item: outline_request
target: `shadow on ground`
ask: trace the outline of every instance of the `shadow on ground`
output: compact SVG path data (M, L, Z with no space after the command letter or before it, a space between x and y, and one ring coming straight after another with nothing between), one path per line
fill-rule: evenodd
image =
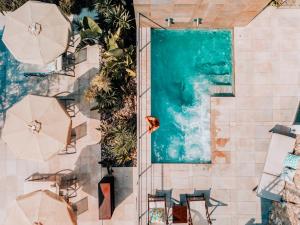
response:
M261 221L263 222L259 223L256 223L254 218L252 218L244 225L268 225L269 219L269 215L272 208L272 201L262 198L261 199L261 218L262 216Z
M75 164L75 168L74 170L77 175L79 180L79 184L84 192L98 199L98 184L102 177L108 174L107 173L106 168L101 167L98 163L100 160L100 144L93 144L95 145L90 145L83 148ZM133 191L133 168L129 167L113 167L113 174L115 178L115 203L116 207L124 201Z
M99 113L96 111L91 111L92 104L86 100L84 96L85 92L90 85L90 82L93 77L98 73L99 69L95 68L91 68L75 80L72 88L68 88L65 90L54 94L56 96L74 99L77 106L77 111L74 113L77 114L80 112L84 115L89 118L95 119L99 119Z
M132 193L133 193L133 168L131 167L115 167L113 168L114 172L113 174L115 178L115 199L116 207L120 204Z

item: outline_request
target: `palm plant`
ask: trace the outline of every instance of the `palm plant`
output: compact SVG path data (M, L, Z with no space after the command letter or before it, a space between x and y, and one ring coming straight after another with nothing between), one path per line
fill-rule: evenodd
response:
M87 6L90 5L91 2L85 2L85 4L82 4L83 1L81 0L39 0L43 2L52 3L58 5L62 11L68 15L72 13L74 13L74 9L77 8L76 12L80 11L81 9L82 8ZM0 12L3 14L8 11L13 11L20 7L21 6L26 2L30 0L0 0ZM78 7L79 4L77 3L81 3L80 7Z
M112 151L117 163L120 165L128 164L132 159L132 152L135 151L136 145L136 135L134 131L136 129L133 127L128 126L127 121L123 121L111 128L110 132L107 134L106 139L107 147L109 147Z
M115 110L119 109L117 108L120 103L120 100L117 95L115 91L112 91L108 92L102 92L98 93L95 97L96 103L97 101L97 106L96 106L90 110L98 110L99 113L105 113L113 111L111 110Z
M116 29L128 30L132 28L132 23L133 19L130 16L129 12L125 9L123 5L117 5L114 7L109 8L107 12L105 18L106 16L105 21L109 24L110 24Z

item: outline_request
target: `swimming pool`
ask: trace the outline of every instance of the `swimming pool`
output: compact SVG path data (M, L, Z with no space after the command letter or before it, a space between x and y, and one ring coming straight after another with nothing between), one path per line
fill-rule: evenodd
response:
M230 30L167 30L151 29L151 114L160 119L160 128L151 135L151 145L152 163L211 163L210 135L210 105L211 87L218 85L232 85L232 34Z
M0 30L0 126L1 128L5 111L15 103L19 101L23 97L29 93L40 92L37 90L41 90L46 93L48 86L47 77L42 78L38 77L31 78L24 76L24 72L20 68L20 64L12 55L6 47L2 40L3 30Z

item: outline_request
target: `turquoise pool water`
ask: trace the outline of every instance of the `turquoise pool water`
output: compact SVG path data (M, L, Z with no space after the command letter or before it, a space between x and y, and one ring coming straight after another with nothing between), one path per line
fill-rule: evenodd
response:
M232 33L228 30L163 30L153 29L151 32L151 114L160 119L160 128L151 135L152 153L152 163L211 163L210 135L210 87L213 85L231 85L232 81Z

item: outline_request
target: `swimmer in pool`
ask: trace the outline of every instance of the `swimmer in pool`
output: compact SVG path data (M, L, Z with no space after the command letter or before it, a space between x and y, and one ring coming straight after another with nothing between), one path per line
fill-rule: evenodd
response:
M145 118L148 123L148 125L147 130L149 134L155 131L159 128L160 124L158 119L154 117L150 116L146 116L146 118Z

